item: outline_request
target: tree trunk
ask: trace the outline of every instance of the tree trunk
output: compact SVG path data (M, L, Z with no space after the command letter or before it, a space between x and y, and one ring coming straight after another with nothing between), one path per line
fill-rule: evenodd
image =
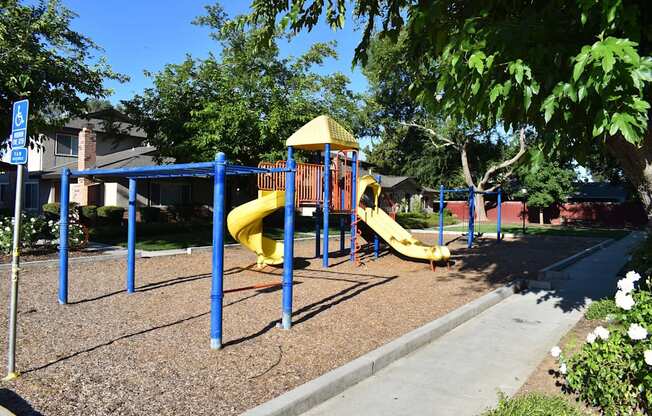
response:
M540 225L544 225L544 209L543 207L539 207L539 223Z
M628 179L635 188L645 208L647 216L647 228L652 231L652 126L649 126L647 135L644 140L640 148L628 142L621 136L615 136L607 139L606 142L607 147L612 156L618 161Z
M487 220L487 216L485 206L485 201L484 194L476 193L475 196L475 212L477 221L485 221Z

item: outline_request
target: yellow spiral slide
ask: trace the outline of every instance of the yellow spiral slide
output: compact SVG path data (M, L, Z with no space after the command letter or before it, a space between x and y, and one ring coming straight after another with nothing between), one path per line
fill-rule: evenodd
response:
M284 243L263 236L263 218L269 215L275 211L285 206L285 191L259 191L259 197L256 199L237 207L230 212L227 218L227 224L230 234L239 242L257 255L257 266L283 264Z
M427 245L415 238L406 230L394 220L378 206L378 201L381 188L380 184L371 175L366 175L361 177L358 183L358 207L357 211L359 219L364 222L388 244L403 256L419 259L434 261L448 261L450 257L450 250L445 246L440 246L436 245L432 246ZM373 208L364 206L361 202L365 196L367 200L373 200Z

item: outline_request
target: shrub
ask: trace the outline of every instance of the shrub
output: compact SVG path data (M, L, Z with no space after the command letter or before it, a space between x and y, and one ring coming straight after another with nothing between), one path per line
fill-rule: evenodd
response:
M84 228L81 224L72 222L68 226L68 245L69 249L77 249L83 247L87 242L86 234L85 233ZM47 223L49 227L54 240L59 240L60 234L60 230L59 223L51 220ZM50 242L54 244L54 241Z
M123 207L113 206L102 206L97 209L97 214L98 218L103 222L108 225L116 225L121 223L124 216L125 209Z
M584 416L586 414L561 396L551 396L538 393L530 393L512 398L507 398L502 394L497 407L484 413L483 416L529 416L533 415L550 416Z
M613 299L609 299L605 298L591 303L587 309L585 314L585 318L589 320L602 320L606 319L610 315L615 316L619 311Z
M140 210L141 217L141 221L145 223L151 223L160 221L160 216L161 210L157 207L141 207Z
M54 203L47 203L42 206L42 211L45 218L54 220L58 220L60 215L60 203L56 202ZM75 207L76 208L78 204L74 202L69 202L69 215L73 216L77 215Z
M92 225L96 223L98 215L97 211L98 207L94 205L88 205L86 206L82 206L78 207L80 221L86 225Z
M628 272L626 277L619 281L615 301L617 309L613 322L608 329L598 327L587 336L587 341L579 352L567 359L560 354L560 373L565 374L567 387L590 405L600 407L605 414L624 415L642 413L647 415L652 408L652 342L649 334L652 330L652 294L647 290L642 290L643 280L638 273Z
M45 246L53 245L55 240L59 239L59 224L53 220L48 220L43 216L29 217L23 213L21 216L21 227L20 246L24 249L32 249L36 247L38 242L42 241ZM13 217L5 217L0 220L0 250L6 254L11 254L13 233ZM77 223L69 223L69 247L73 249L81 247L85 242L83 227Z

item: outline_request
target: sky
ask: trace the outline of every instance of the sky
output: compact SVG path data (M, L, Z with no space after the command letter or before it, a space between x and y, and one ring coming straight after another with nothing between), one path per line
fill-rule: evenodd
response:
M197 58L206 57L209 52L219 53L218 44L209 37L210 29L190 24L194 18L205 13L204 7L211 0L63 0L63 4L79 16L72 23L73 29L89 37L104 49L101 53L116 72L129 76L131 80L123 84L111 81L105 85L114 91L109 100L115 104L131 97L151 85L151 81L143 74L144 69L155 72L163 68L166 63L180 63L188 53ZM318 72L342 72L351 79L351 88L355 91L363 91L367 84L359 68L351 69L353 52L361 35L353 29L350 19L342 31L333 31L324 23L309 33L303 33L293 38L289 43L283 42L279 45L283 56L299 56L314 43L334 40L338 42L339 60L329 59ZM247 12L251 0L225 0L221 2L230 17Z

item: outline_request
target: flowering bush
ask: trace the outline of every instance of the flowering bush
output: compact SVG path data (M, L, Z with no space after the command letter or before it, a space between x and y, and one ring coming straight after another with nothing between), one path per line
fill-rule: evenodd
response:
M59 225L57 221L49 220L42 216L28 217L24 212L21 216L21 248L35 248L39 242L44 245L54 245L59 236ZM13 234L13 225L14 221L13 217L2 217L0 220L0 249L3 253L7 254L11 253ZM74 249L82 246L86 242L83 227L77 223L69 223L69 247Z
M652 341L649 333L652 329L652 294L647 290L641 290L643 282L639 274L632 271L618 282L618 291L615 296L615 302L619 309L609 329L599 326L587 336L586 343L577 354L567 359L558 347L551 348L551 355L559 360L560 364L559 372L565 376L567 387L578 394L581 399L594 406L600 407L605 414L615 415L646 414L652 409ZM651 287L648 280L646 287Z

